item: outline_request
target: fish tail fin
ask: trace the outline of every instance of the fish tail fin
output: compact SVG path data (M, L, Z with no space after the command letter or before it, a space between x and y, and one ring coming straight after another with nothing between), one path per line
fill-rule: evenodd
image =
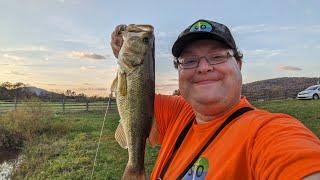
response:
M146 180L146 177L144 169L140 170L137 169L130 166L127 166L125 169L124 174L123 172L122 180Z

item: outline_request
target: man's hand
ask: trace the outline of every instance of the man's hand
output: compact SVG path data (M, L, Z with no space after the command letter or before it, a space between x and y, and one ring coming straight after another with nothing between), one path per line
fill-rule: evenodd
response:
M111 41L110 43L114 54L117 59L118 57L118 55L120 50L123 43L123 38L122 40L121 32L125 30L126 26L127 25L117 25L115 29L111 35Z

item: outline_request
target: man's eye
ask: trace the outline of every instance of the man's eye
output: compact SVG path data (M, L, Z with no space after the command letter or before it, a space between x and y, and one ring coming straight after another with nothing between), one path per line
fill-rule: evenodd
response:
M185 64L192 64L197 63L197 60L195 59L187 59L189 60L185 60L184 63Z
M212 56L208 58L211 60L209 61L220 61L224 60L225 57L221 56Z

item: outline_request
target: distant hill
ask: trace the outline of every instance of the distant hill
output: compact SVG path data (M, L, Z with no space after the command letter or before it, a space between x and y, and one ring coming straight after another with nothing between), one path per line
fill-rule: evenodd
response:
M31 93L33 93L37 95L38 96L40 96L42 94L49 94L54 92L50 92L44 89L39 88L31 86L29 87L24 87L23 90L24 91Z
M254 82L245 84L243 85L242 94L248 98L250 100L263 100L280 99L295 98L298 92L299 92L303 90L312 85L318 84L319 78L294 77L284 77L282 78L278 78L259 81Z

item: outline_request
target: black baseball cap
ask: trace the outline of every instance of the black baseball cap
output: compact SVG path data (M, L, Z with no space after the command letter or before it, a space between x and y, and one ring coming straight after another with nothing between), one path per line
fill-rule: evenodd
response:
M172 53L174 57L179 57L184 48L187 44L196 40L209 39L217 40L225 44L232 49L236 49L236 45L232 35L228 27L223 24L222 24L212 21L201 19L189 26L179 35L172 48Z

